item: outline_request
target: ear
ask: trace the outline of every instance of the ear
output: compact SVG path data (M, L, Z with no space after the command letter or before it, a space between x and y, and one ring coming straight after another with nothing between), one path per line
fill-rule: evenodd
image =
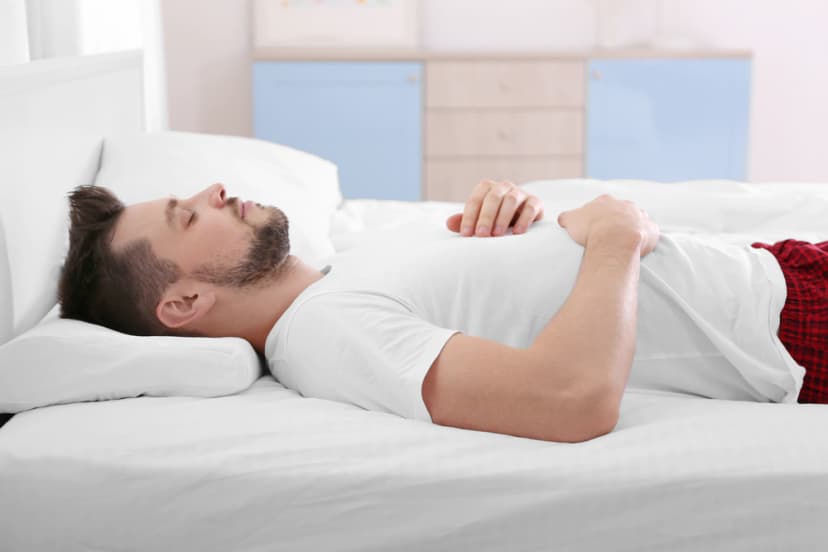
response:
M215 304L216 300L215 292L208 286L201 282L185 281L179 280L167 289L156 308L156 315L159 321L169 328L179 328L190 325L203 318Z

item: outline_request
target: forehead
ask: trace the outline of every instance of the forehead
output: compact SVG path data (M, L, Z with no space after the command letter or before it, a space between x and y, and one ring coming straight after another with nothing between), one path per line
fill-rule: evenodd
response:
M168 235L169 231L165 215L168 199L158 199L127 206L120 216L114 230L112 242L112 248L117 251L135 239L146 238L152 243L158 243L157 239L163 239Z

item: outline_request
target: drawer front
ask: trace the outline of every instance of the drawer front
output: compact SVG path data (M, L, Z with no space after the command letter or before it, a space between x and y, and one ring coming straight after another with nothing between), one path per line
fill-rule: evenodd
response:
M510 111L465 111L437 110L426 112L426 154L430 156L482 155L581 155L583 147L583 111L532 110Z
M488 179L510 181L518 184L541 179L576 178L583 176L583 158L578 156L555 158L495 158L449 159L427 159L425 167L426 182L425 187L425 199L440 201L465 201L476 184L482 180Z
M421 63L319 62L255 62L253 69L253 108L255 137L286 145L320 156L337 164L342 193L346 199L365 198L404 200L421 200L422 150L422 95L420 83L422 71Z
M513 61L503 62L481 61L428 61L426 65L426 107L579 107L585 104L585 63L578 61Z
M747 177L751 92L751 61L747 59L606 59L591 61L588 97L589 103L587 174L592 179L639 179L669 182L702 179L724 179L743 180Z

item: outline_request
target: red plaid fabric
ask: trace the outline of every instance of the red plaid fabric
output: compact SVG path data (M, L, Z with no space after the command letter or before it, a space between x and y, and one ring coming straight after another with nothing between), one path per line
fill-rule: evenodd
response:
M794 359L807 370L797 402L828 404L828 241L813 243L789 239L772 244L753 243L752 247L766 249L774 255L779 263L786 281L787 297L781 313L778 336Z

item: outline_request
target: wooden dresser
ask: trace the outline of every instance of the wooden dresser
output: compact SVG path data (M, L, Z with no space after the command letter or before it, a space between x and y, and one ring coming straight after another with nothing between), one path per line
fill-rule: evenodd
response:
M424 191L427 198L462 200L469 194L469 184L487 178L522 182L535 179L576 177L583 176L584 128L585 121L584 102L585 67L583 61L545 60L436 60L426 64L425 87L425 172Z
M668 181L710 178L745 178L750 94L750 54L746 52L713 52L459 53L426 51L270 50L254 51L254 135L320 155L339 164L343 194L348 198L463 201L478 181L487 178L524 182L532 180L581 177L634 178Z

